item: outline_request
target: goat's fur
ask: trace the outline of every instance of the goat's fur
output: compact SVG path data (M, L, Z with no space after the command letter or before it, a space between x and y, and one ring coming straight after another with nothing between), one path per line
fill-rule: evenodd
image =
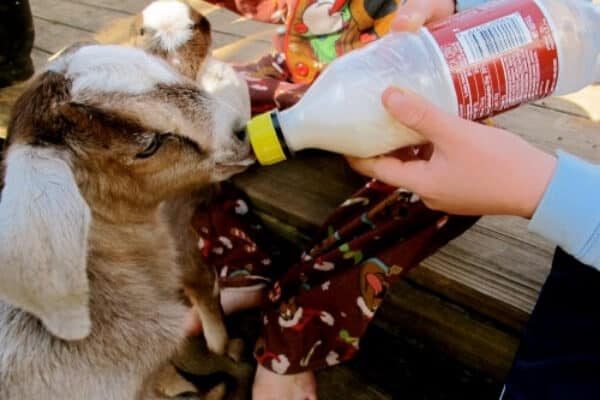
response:
M5 181L0 208L0 400L77 399L152 399L157 395L147 387L147 380L172 356L183 338L183 319L186 309L181 300L182 276L186 261L179 251L170 208L176 206L173 200L241 171L250 163L248 143L233 135L246 121L231 107L227 107L186 78L174 71L163 61L135 49L112 46L89 46L68 51L35 80L15 104L10 123L5 160ZM212 281L202 283L215 292L214 275Z

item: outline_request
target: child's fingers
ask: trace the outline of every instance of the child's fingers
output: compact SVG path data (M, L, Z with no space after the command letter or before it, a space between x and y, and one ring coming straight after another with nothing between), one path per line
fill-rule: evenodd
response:
M414 93L397 88L392 87L385 90L382 96L382 102L387 110L398 122L422 135L426 140L438 145L444 145L448 139L457 139L463 132L467 132L471 130L468 121L464 120L446 113L422 97Z
M392 30L397 31L415 31L425 24L444 18L452 14L454 10L454 1L450 0L406 0L396 14L391 26Z
M392 186L405 188L419 193L419 189L424 177L424 171L427 161L412 161L404 162L392 157L379 157L362 159L347 157L352 168L363 175L371 177Z

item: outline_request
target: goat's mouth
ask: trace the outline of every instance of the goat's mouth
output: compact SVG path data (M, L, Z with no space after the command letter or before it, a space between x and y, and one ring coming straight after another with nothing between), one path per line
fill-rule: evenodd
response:
M218 172L223 173L227 173L231 174L241 172L248 168L256 162L256 160L253 154L249 152L249 154L242 158L238 159L231 159L221 160L215 163L215 167Z

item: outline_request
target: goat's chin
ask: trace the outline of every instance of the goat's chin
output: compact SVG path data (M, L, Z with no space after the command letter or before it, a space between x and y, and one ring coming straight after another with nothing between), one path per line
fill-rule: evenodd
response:
M244 172L248 168L250 164L248 165L216 165L212 174L211 178L214 183L220 182L228 179L237 174Z
M212 177L214 182L225 180L236 174L243 172L256 162L256 159L249 149L241 158L238 154L232 154L227 152L224 154L219 154L214 160L214 164L212 168Z

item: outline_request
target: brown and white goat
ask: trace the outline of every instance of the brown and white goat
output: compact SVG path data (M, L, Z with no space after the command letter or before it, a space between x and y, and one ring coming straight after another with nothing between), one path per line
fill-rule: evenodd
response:
M128 44L142 49L165 60L178 71L196 82L200 87L216 96L228 99L228 103L246 118L250 119L250 98L246 82L228 63L218 60L211 55L212 34L209 21L195 9L183 0L155 0L145 7L134 19L129 30Z
M4 400L75 399L159 399L146 382L172 356L183 339L183 319L186 309L180 297L185 258L179 254L169 208L171 201L239 172L252 162L248 142L234 134L246 121L231 107L225 106L159 59L140 50L116 46L87 46L65 53L38 76L14 106L4 161L5 174L0 209L0 398ZM216 289L214 277L205 282L214 293Z

